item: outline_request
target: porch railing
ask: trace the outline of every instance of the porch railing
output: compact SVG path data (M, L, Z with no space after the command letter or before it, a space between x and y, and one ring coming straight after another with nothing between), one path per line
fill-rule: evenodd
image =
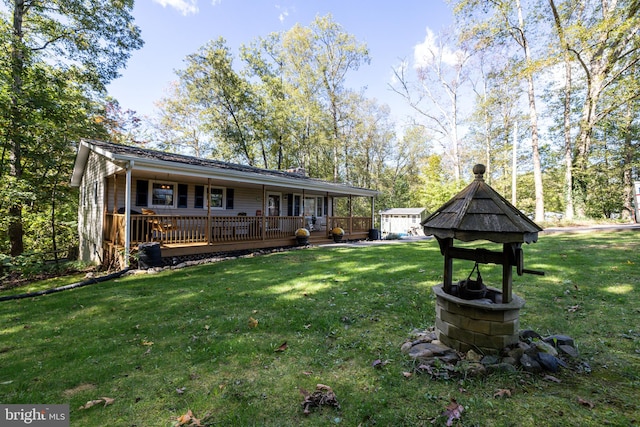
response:
M372 227L372 217L329 217L328 220L327 232L329 233L333 228L338 227L342 228L348 235L355 232L368 232Z
M212 217L200 216L143 215L131 214L130 241L132 245L147 242L157 241L163 244L213 244L221 242L232 242L254 240L286 239L295 235L295 230L304 226L305 221L304 217L296 216L272 217L254 216L216 216ZM106 213L103 235L104 240L119 245L124 244L125 214Z

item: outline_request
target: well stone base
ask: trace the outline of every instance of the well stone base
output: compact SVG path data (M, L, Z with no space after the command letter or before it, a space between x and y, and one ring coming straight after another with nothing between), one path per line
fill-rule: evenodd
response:
M508 303L493 303L488 300L467 300L445 293L442 283L432 288L437 300L436 305L436 332L439 340L444 344L461 352L466 352L471 349L488 354L496 354L502 349L519 341L519 311L525 304L524 299L512 294L512 301ZM496 288L488 288L489 292L500 293Z

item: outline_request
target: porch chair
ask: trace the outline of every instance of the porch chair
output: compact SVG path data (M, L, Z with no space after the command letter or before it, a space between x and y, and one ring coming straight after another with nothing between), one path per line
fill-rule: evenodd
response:
M178 224L176 218L170 217L167 222L167 218L161 219L159 218L149 219L148 222L151 226L152 233L154 232L155 236L159 236L162 242L162 237L167 235L171 232L178 230ZM141 210L143 215L147 215L154 216L158 214L150 209L142 208Z

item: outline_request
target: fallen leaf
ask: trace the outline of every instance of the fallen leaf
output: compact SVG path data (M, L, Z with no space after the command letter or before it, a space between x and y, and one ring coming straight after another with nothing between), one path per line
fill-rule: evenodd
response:
M302 371L303 375L309 376L313 374L313 372L311 371L303 371L303 373Z
M323 384L316 384L316 390L312 394L301 388L299 390L300 392L305 398L302 404L303 408L303 413L306 415L310 414L310 407L332 406L340 410L340 406L337 400L336 396L331 387Z
M551 375L545 375L543 378L544 380L557 383L561 383L561 380Z
M511 397L511 390L507 389L497 389L493 396L494 398L498 398Z
M100 404L104 402L100 399L95 399L97 400L92 400L85 403L85 405L83 405L78 409L88 409L98 404Z
M385 366L391 362L388 360L383 361L379 359L376 359L372 364L373 367L376 368L381 368Z
M568 311L568 312L572 313L577 311L581 308L580 305L573 305L575 306L571 306L567 309Z
M448 418L446 424L448 427L453 425L454 420L461 418L461 415L464 410L464 408L462 405L458 404L456 400L452 398L450 404L446 406L445 410L442 414Z
M190 422L192 417L192 412L190 409L187 413L177 418L177 424L175 425L184 425Z
M276 352L284 352L288 347L286 340L284 343L279 346L279 347L274 350Z
M154 342L145 340L143 340L142 343L143 346L153 346Z
M256 328L258 325L258 320L257 320L252 317L250 317L248 323L249 328Z
M186 389L186 387L180 387L182 388L178 388L177 387L176 392L181 395L182 394L183 394Z
M210 326L209 325L205 325L204 328L204 329L208 331L210 328Z
M580 405L590 408L588 409L592 409L596 406L592 402L585 400L579 397L577 399L579 404L582 404Z
M405 378L409 378L413 376L413 373L405 371L402 373Z
M105 407L114 403L115 399L107 397L102 397L99 399L91 400L85 403L86 404L82 406L78 409L88 409L96 405L100 404L104 404Z

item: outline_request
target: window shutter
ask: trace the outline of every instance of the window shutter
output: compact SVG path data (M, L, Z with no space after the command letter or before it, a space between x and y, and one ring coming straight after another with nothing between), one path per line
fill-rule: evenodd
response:
M204 186L200 185L196 185L195 188L195 195L194 208L204 208Z
M188 184L178 184L178 192L177 207L180 208L187 208L188 194Z
M226 209L234 209L234 189L232 188L227 188L226 191Z
M148 199L149 185L147 180L136 180L136 206L147 207L148 205Z

